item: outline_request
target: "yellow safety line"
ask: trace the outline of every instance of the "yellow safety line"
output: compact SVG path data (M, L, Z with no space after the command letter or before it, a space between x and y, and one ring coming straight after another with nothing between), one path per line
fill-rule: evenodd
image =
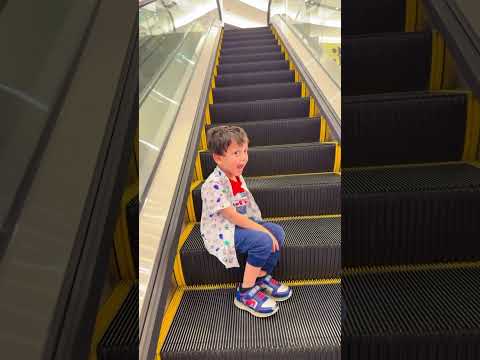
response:
M205 117L205 121L207 125L210 125L211 123L210 113L209 108L209 104L206 104Z
M126 216L126 208L128 204L134 197L138 196L138 183L135 183L127 188L122 196L120 212L117 221L114 237L114 244L115 256L119 265L120 275L122 279L136 279L136 270L135 272L132 256L132 252L130 246L128 226Z
M286 177L297 176L302 176L315 175L319 175L336 174L336 172L332 171L330 172L323 172L309 173L295 174L275 175L258 176L250 177L247 178L251 179L255 179L274 178Z
M94 331L90 348L89 360L97 360L97 347L104 335L115 316L118 312L133 284L133 281L125 280L119 283L114 289L112 293L107 300L101 307L97 315Z
M298 144L278 144L274 145L268 145L252 147L251 146L250 150L257 148L266 147L274 147L287 146L291 146L300 145ZM328 142L323 142L324 145L333 145L338 143L335 141L330 141ZM208 149L202 149L197 152L202 153L208 152Z
M367 267L345 268L341 271L343 275L351 275L371 273L398 272L407 272L427 270L451 269L468 268L473 268L480 267L480 261L474 262L450 262L429 264L409 265L381 266Z
M326 285L341 284L341 278L334 278L332 279L317 279L297 280L293 280L283 281L281 282L289 286L298 286L321 285ZM235 283L225 283L223 284L218 284L196 285L186 286L185 289L187 291L197 291L212 290L227 289L231 289L236 288L237 284Z
M183 268L181 260L180 252L187 239L194 227L196 223L188 223L180 236L177 251L174 263L174 272L177 283L178 286L182 286L186 285L184 277Z
M467 112L465 128L464 143L464 148L462 158L465 161L472 160L474 159L470 159L471 151L470 153L471 141L471 131L473 123L473 97L471 93L467 94Z
M414 32L415 30L417 19L416 20L417 14L417 0L406 0L406 17L405 32Z
M179 287L175 292L168 306L163 318L161 326L159 339L157 347L157 358L160 360L161 358L160 354L162 348L164 344L170 328L180 304L185 289L183 287Z
M314 117L315 115L315 102L312 96L310 96L309 109L309 117Z
M264 220L271 221L295 220L304 220L315 219L336 218L340 218L342 214L332 214L328 215L318 215L300 216L280 217L276 217L264 218Z
M430 90L436 90L440 89L442 82L442 72L444 64L444 54L445 44L443 39L438 31L433 31L432 36L432 54L431 63L430 86Z
M334 171L334 172L338 172L340 171L341 163L341 147L338 143L336 144L335 153Z
M326 135L326 125L327 127L326 119L322 116L321 115L320 122L320 142L325 143Z
M201 137L201 149L207 149L207 144L206 135L205 126L202 126Z
M200 158L200 150L197 154L195 163L195 167L197 174L197 176L198 180L202 180L204 179L203 174Z
M470 133L471 133L470 144L470 154L469 158L472 160L476 159L478 154L478 150L480 134L480 104L478 99L472 97L472 125Z

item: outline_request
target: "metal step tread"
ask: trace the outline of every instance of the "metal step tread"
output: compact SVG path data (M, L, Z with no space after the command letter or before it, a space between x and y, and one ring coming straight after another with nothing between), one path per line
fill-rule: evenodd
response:
M297 280L315 278L335 278L340 276L341 270L341 258L340 254L341 240L341 219L338 215L330 217L304 217L277 219L265 219L263 220L281 225L285 231L286 239L280 260L274 272L275 277L281 280ZM202 284L240 282L243 276L243 268L227 269L215 258L210 255L205 248L200 231L200 223L189 224L181 238L187 237L180 251L183 276L187 285ZM245 257L238 253L238 259L242 265L245 261Z
M345 195L375 193L410 192L437 191L450 191L464 189L470 189L477 192L480 191L480 168L473 164L462 162L457 163L435 164L425 164L413 166L400 166L390 167L347 169L343 169L342 190Z
M161 359L181 359L183 354L189 354L190 359L234 359L243 358L284 359L301 358L307 355L322 360L340 358L340 339L341 335L340 318L341 287L339 283L329 285L310 285L294 286L292 297L280 305L280 310L268 319L258 319L236 308L233 303L235 289L195 290L188 290L184 292L165 341L160 350ZM321 311L317 308L321 302Z
M406 342L411 341L422 344L428 336L439 341L446 335L458 337L475 335L480 337L480 263L476 266L454 267L446 265L445 268L419 269L405 267L395 271L365 272L343 274L342 279L343 294L346 307L346 318L342 327L342 334L349 343L354 338L369 338L380 343L400 339Z

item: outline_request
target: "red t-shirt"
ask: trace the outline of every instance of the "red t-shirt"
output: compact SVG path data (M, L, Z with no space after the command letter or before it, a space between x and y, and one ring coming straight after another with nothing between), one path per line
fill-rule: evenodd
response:
M234 197L237 193L239 193L246 191L242 188L242 183L239 177L236 177L237 181L235 181L229 178L230 183L231 183L233 193Z
M248 199L246 191L242 187L242 183L239 177L236 177L237 181L236 181L229 179L230 183L232 187L232 191L234 196L234 200L233 205L236 208L237 212L238 212L245 215L246 213L248 203Z

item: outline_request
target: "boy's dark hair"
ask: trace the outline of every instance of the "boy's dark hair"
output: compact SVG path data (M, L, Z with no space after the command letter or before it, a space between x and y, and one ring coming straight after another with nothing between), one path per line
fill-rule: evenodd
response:
M245 131L241 128L237 126L228 126L224 125L210 128L207 133L207 146L209 151L214 154L223 155L232 142L232 140L241 145L249 141L248 137Z

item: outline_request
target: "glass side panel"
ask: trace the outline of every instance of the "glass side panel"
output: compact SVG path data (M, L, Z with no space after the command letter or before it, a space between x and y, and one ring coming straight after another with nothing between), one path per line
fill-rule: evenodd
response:
M140 195L142 199L144 191L167 139L198 59L202 49L205 38L213 22L218 20L218 13L216 0L201 1L197 0L173 3L166 9L161 2L157 1L147 5L148 9L142 8L140 12L140 25L143 29L141 37L151 44L140 49L140 58L145 59L140 64L140 76L144 83L143 98L141 94L139 151L140 165Z
M301 0L273 0L271 7L271 15L280 14L296 33L301 38L316 60L328 73L338 86L341 87L341 72L340 68L341 60L341 0L311 0L307 1Z
M2 177L0 191L0 239L16 195L34 155L49 118L53 115L54 107L64 93L63 87L85 34L97 1L80 2L71 0L52 0L47 3L35 1L16 1L0 2L0 46L2 50L0 58L0 115L2 128L0 132L0 159Z

